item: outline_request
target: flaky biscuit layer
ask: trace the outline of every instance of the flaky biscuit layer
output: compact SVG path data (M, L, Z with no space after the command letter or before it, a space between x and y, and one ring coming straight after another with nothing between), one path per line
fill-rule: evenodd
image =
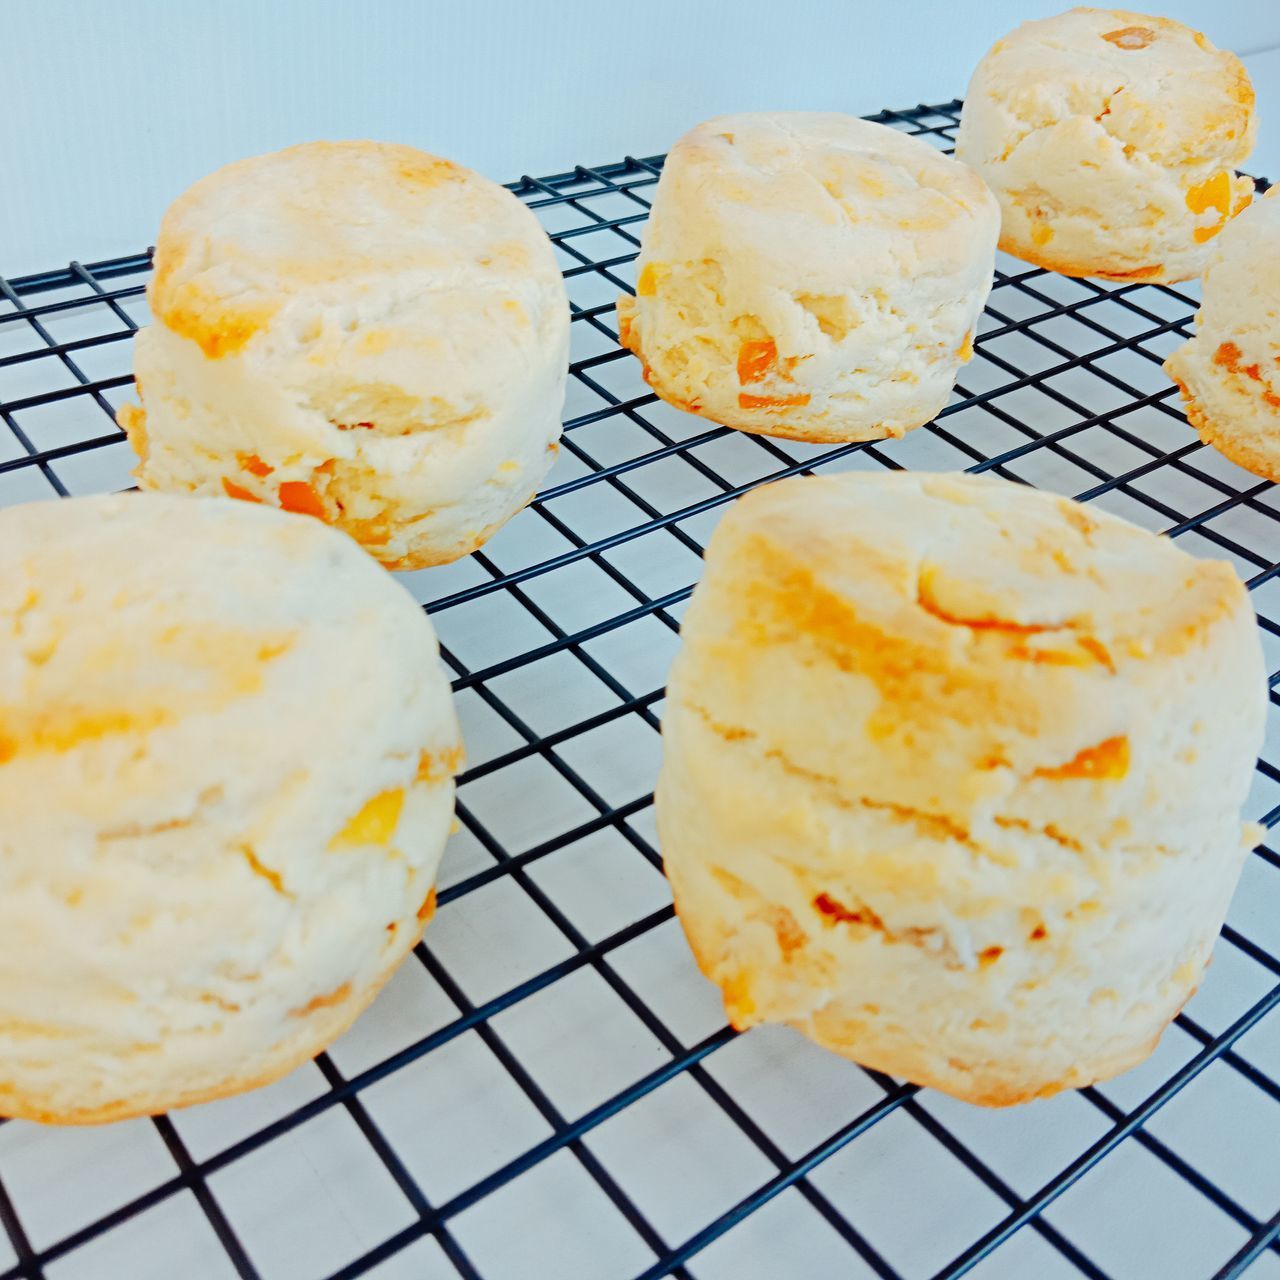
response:
M1228 564L1191 558L1165 539L1057 497L998 480L922 474L852 475L776 483L749 494L726 515L709 545L704 575L682 624L683 645L669 680L657 814L664 858L683 925L705 974L720 985L735 1026L781 1020L858 1061L981 1103L1006 1104L1103 1078L1141 1059L1200 980L1246 852L1239 815L1261 739L1267 685L1249 597Z
M889 128L833 113L790 112L724 116L699 125L676 143L664 165L638 264L637 296L619 300L620 340L643 359L646 379L658 394L677 406L747 431L817 442L895 437L933 418L946 402L961 364L971 357L976 322L991 286L999 210L978 176L924 143Z
M415 601L349 540L313 521L231 501L142 494L41 503L0 512L0 813L0 1114L69 1122L115 1119L222 1095L273 1079L320 1050L353 1020L418 937L434 906L433 882L454 811L452 777L462 759L458 728L431 626Z

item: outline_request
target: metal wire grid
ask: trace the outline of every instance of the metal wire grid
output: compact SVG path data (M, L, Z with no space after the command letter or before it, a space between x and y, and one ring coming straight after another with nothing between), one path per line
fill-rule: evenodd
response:
M1280 505L1271 489L1198 444L1158 363L1188 331L1196 301L1184 288L1069 281L1004 260L977 343L977 356L940 419L900 441L822 448L738 434L657 403L616 341L613 296L632 287L634 255L662 158L633 159L511 184L549 227L573 297L574 356L562 462L533 507L466 563L405 577L438 624L473 759L459 780L460 833L447 857L438 917L396 983L431 989L432 1010L415 1021L398 996L317 1061L306 1098L245 1119L227 1102L134 1125L168 1160L51 1227L47 1207L75 1168L115 1172L95 1140L11 1123L0 1129L0 1214L14 1257L0 1278L143 1273L144 1247L96 1253L160 1207L184 1197L199 1206L186 1228L215 1242L197 1267L165 1262L154 1275L393 1274L468 1277L798 1275L1149 1275L1159 1268L1117 1255L1109 1243L1121 1224L1092 1201L1072 1215L1072 1194L1140 1150L1139 1199L1117 1212L1126 1221L1153 1214L1160 1234L1208 1209L1216 1225L1160 1275L1280 1275L1280 1143L1271 1112L1280 1102L1280 854L1266 843L1252 857L1214 969L1230 971L1182 1013L1150 1067L1068 1098L993 1117L842 1062L771 1029L735 1037L675 942L650 972L636 958L675 930L649 820L664 670L707 533L724 504L760 481L813 470L915 466L961 467L1072 492L1234 562L1252 589L1269 658L1280 658ZM0 502L125 486L131 459L112 414L131 382L126 363L150 260L143 254L0 283L0 476ZM396 1229L366 1230L357 1247L292 1270L246 1215L237 1182L256 1157L344 1113L397 1205ZM446 1062L464 1044L477 1045L476 1106L443 1159L467 1173L446 1179L406 1137L445 1079L469 1073ZM725 1173L684 1172L678 1127L629 1121L677 1088L694 1115L715 1119L720 1165L747 1168L746 1190ZM916 1244L892 1238L860 1199L870 1175L900 1207L945 1164L978 1189L914 1211ZM577 1105L563 1083L574 1061L600 1062L610 1027L564 1013L588 982L627 1019L625 1063L584 1069L590 1105ZM949 148L961 104L956 101L871 117ZM518 1095L522 1116L504 1145L474 1128L499 1086ZM569 1200L509 1213L510 1194L555 1168L574 1190ZM1186 1123L1164 1132L1162 1110L1182 1090L1215 1138L1189 1156ZM1263 756L1250 805L1268 829L1280 819L1280 769ZM1192 1082L1207 1076L1247 1104L1248 1121L1233 1129ZM622 1234L566 1261L555 1250L612 1213ZM788 1130L775 1106L792 1085L824 1113ZM542 1218L551 1228L525 1249L495 1254L493 1242ZM695 1207L676 1213L654 1189L653 1169ZM402 1093L400 1113L383 1105L391 1089L439 1063L442 1069ZM1144 1186L1189 1188L1189 1197L1142 1205ZM766 1235L791 1240L793 1266L771 1261ZM1046 1142L1053 1153L1029 1172L1018 1161ZM23 1166L56 1147L41 1182ZM985 1139L1001 1125L1009 1140L1003 1155ZM469 1163L468 1149L488 1142L488 1162Z

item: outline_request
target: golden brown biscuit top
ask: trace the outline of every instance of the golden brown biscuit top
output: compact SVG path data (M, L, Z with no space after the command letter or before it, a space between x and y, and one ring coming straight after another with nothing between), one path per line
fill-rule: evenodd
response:
M549 244L533 216L510 192L457 164L404 145L369 142L313 142L233 163L198 181L171 206L162 221L149 296L156 319L197 341L212 358L237 350L277 314L284 302L310 290L341 289L354 303L364 294L414 273L426 289L485 288L529 275L551 278L556 270Z
M267 507L220 500L147 494L98 496L6 508L0 514L0 532L8 553L0 569L0 626L10 638L0 652L0 763L68 752L77 746L118 742L220 711L257 695L313 643L332 644L333 635L358 644L362 625L383 615L414 621L401 592L388 591L353 545L316 521L294 519ZM323 589L342 577L340 593Z
M666 163L664 186L677 184L697 216L714 217L735 243L803 254L809 240L819 257L839 256L855 243L861 253L889 253L894 246L915 242L933 270L971 259L975 231L997 217L993 198L978 174L922 141L891 128L838 113L776 112L720 116L697 126L676 142Z
M1025 23L996 43L982 61L971 89L991 93L1006 104L1023 129L1044 128L1072 116L1093 117L1116 139L1161 162L1220 152L1225 160L1243 161L1252 147L1254 93L1244 66L1233 53L1215 48L1201 33L1172 20L1124 10L1080 7L1049 18Z
M776 595L766 613L788 612L795 630L811 633L836 658L842 633L868 629L931 649L960 650L994 643L1009 658L1063 667L1112 669L1122 661L1180 652L1203 641L1212 624L1242 607L1246 592L1228 563L1193 558L1162 537L1052 494L981 477L915 473L807 478L767 486L745 497L727 517L711 552L734 557L742 546L746 560L770 566L758 590Z

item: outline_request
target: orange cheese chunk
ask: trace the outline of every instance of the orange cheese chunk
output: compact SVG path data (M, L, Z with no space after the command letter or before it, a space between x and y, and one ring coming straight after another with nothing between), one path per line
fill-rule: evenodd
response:
M396 832L404 802L404 792L402 788L394 788L375 795L353 816L331 842L331 847L378 845L386 845Z
M443 781L457 774L461 769L465 759L464 747L460 743L436 754L426 750L421 753L416 777L419 782L433 783Z
M258 455L251 453L236 453L237 461L241 468L256 477L261 478L271 474L274 468L263 461Z
M807 405L810 401L810 396L806 393L776 397L751 395L746 393L740 393L738 399L740 408L747 409L759 408L764 409L784 408Z
M1148 46L1155 40L1155 33L1152 29L1141 26L1130 26L1102 34L1101 38L1123 49L1130 50L1138 50Z
M1231 173L1223 169L1205 181L1189 189L1185 198L1188 209L1195 214L1201 214L1211 208L1218 212L1219 218L1215 224L1194 228L1193 235L1197 243L1204 243L1218 234L1228 219L1248 204L1247 198L1242 205L1233 201L1234 194Z
M280 484L279 489L280 506L286 511L313 516L322 520L326 519L326 509L315 489L307 481L287 481Z
M1109 652L1099 641L1092 637L1072 634L1071 638L1076 647L1070 648L1043 647L1023 644L1016 644L1009 649L1009 656L1015 659L1044 664L1083 668L1098 665L1104 666L1114 673L1115 667Z
M1214 363L1233 373L1239 372L1239 364L1242 354L1241 350L1235 343L1228 341L1219 345L1214 355Z
M261 502L259 498L251 492L227 478L223 476L222 485L228 497L239 500L251 502Z
M1110 653L1102 643L1095 638L1087 635L1077 637L1077 642L1079 646L1094 657L1098 663L1105 666L1114 672L1116 667Z
M771 339L744 341L740 347L737 360L737 372L740 383L747 384L758 382L764 379L777 364L777 350L775 342Z
M824 916L838 922L866 925L883 931L883 921L868 907L862 906L852 910L825 892L817 895L814 901L815 908Z
M641 271L637 281L636 291L638 296L653 296L656 292L657 286L666 270L660 264L648 263Z
M1054 780L1087 779L1106 781L1123 779L1128 773L1130 761L1129 741L1126 735L1118 735L1104 740L1093 746L1085 748L1069 761L1062 765L1037 769L1033 776Z
M1186 194L1186 204L1190 211L1197 214L1202 213L1211 208L1217 209L1225 219L1232 206L1232 188L1231 177L1228 171L1222 170L1204 182L1190 188Z
M199 313L183 309L174 309L166 315L165 320L168 328L179 335L194 340L209 359L218 359L241 350L265 325L261 317L228 318L213 328L208 325Z

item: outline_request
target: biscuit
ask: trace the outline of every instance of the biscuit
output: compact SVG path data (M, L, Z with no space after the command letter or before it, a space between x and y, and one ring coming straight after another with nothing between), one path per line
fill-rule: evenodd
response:
M410 569L457 559L479 546L534 495L556 455L567 367L569 307L549 241L531 212L509 192L469 170L406 146L349 142L307 144L232 164L199 181L170 208L162 222L148 294L154 321L135 341L135 368L143 407L126 405L119 416L141 460L136 475L142 489L237 497L315 516L349 533L388 567Z
M665 162L638 262L637 292L618 301L620 340L642 359L648 384L669 403L746 431L813 441L853 441L897 436L932 419L946 403L961 364L972 356L975 327L992 283L999 208L976 174L921 141L884 126L837 114L795 112L725 116L699 125L676 143Z
M1253 89L1241 61L1178 22L1123 10L1076 8L1054 17L1025 23L995 45L980 62L970 82L957 139L956 156L980 171L1001 204L1001 249L1035 265L1070 275L1125 281L1179 282L1201 273L1213 237L1252 199L1252 182L1233 173L1251 153L1256 129Z
M1280 200L1272 192L1231 223L1217 243L1204 275L1196 335L1167 358L1163 368L1182 390L1188 419L1204 441L1247 470L1273 481L1280 480L1280 288Z
M453 781L461 751L458 727L431 626L418 604L350 540L311 520L233 501L140 494L39 503L0 511L0 813L0 1114L50 1122L90 1123L152 1113L266 1084L316 1054L351 1024L418 939L434 905L434 880L453 814Z
M712 537L668 685L656 819L680 918L702 971L721 987L734 1026L782 1021L857 1062L980 1104L1006 1105L1103 1079L1141 1060L1200 981L1253 835L1239 820L1261 738L1268 693L1252 605L1229 564L1190 557L1168 540L1056 496L995 479L913 473L793 479L759 488L733 506Z

